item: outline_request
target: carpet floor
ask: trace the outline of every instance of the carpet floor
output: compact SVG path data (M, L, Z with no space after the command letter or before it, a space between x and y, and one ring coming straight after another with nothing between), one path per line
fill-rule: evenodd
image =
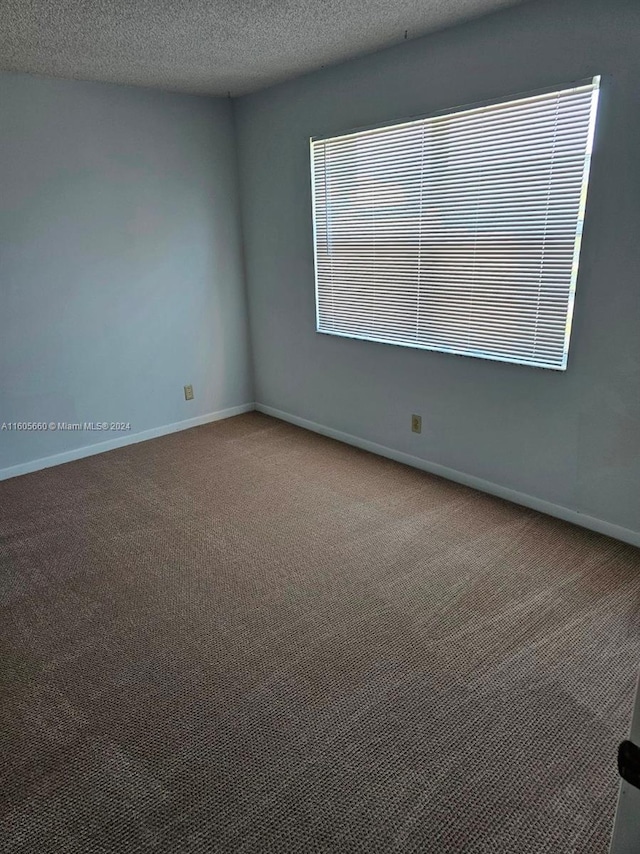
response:
M640 550L254 413L249 414L0 483L0 851L12 854L203 854L211 852L466 852L582 852L605 854L617 798L616 747L627 734L640 647Z

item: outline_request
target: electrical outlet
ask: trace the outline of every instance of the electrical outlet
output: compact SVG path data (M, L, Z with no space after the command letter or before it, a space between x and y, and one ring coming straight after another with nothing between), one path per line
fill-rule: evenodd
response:
M412 432L417 433L421 433L422 427L422 417L416 414L412 414L411 419L411 428Z
M184 394L185 400L189 401L194 399L193 386L191 385L185 385L184 388Z

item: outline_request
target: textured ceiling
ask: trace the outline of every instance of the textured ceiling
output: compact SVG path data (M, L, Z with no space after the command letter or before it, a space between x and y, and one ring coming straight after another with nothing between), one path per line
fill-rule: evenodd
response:
M0 70L22 71L45 75L147 86L194 93L237 96L315 69L384 47L414 37L520 2L516 0L0 0Z

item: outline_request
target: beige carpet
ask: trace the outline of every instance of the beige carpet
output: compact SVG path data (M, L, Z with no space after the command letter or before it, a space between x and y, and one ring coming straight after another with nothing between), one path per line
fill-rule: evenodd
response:
M640 552L631 547L253 413L0 483L1 670L0 851L15 854L98 854L246 852L518 852L606 852L617 796L616 746L627 733L634 680L640 656Z

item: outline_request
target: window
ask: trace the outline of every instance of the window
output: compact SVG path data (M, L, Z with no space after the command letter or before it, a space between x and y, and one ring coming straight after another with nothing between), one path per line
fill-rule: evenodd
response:
M584 85L325 139L311 139L317 330L324 333L561 370L566 367L599 85L598 76Z

